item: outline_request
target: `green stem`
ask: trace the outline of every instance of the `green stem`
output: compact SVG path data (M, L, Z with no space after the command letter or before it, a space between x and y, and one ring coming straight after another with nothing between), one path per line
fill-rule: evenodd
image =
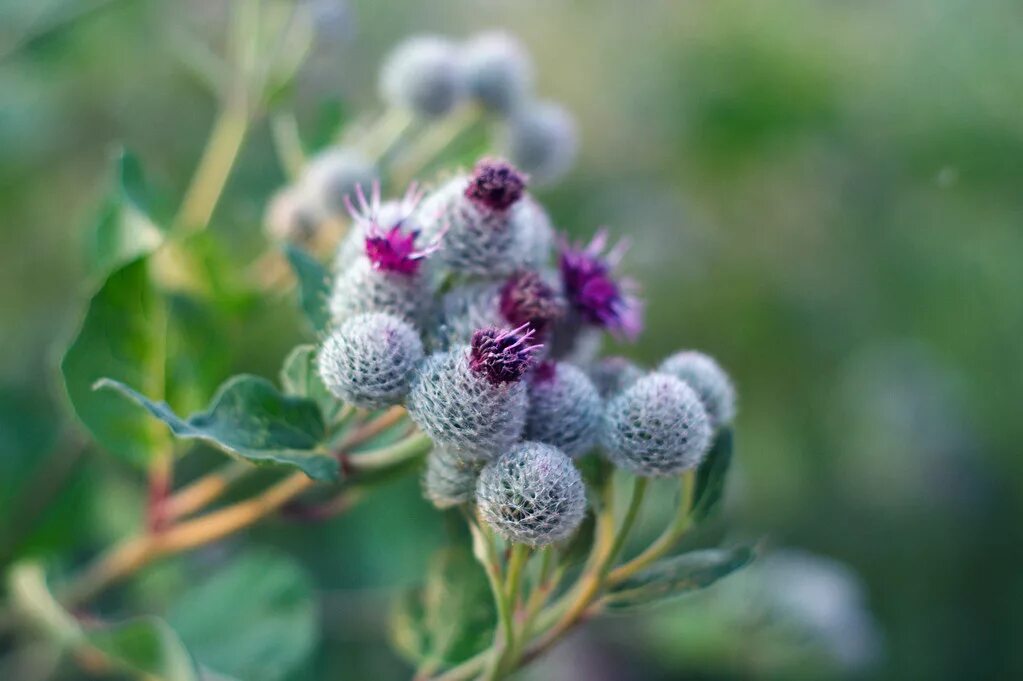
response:
M306 162L306 156L294 113L290 111L282 112L275 113L270 119L270 125L274 146L282 166L289 181L294 181L298 179Z
M429 127L403 157L395 161L392 175L397 186L404 186L430 165L461 135L480 119L481 112L478 106L465 106L447 118L441 123Z
M668 526L652 544L639 555L617 568L611 571L608 577L608 583L615 584L621 582L641 570L647 567L672 549L689 528L691 523L690 510L695 481L695 471L684 474L681 478L681 496L676 514Z
M489 681L496 681L499 676L503 645L513 634L513 612L502 583L500 561L492 533L486 526L473 521L470 526L473 537L475 555L482 564L487 575L498 616L498 625L493 644L488 652L487 668L483 677Z
M504 647L497 664L499 670L505 669L509 664L514 665L517 658L521 637L517 635L514 623L514 617L517 607L523 571L530 557L530 548L523 544L514 544L511 551L506 582L506 596L512 616L512 626L505 633Z
M368 129L358 138L358 145L368 158L375 162L383 160L414 127L416 122L412 115L407 111L396 108L390 108L378 117Z
M191 519L175 523L157 533L146 533L126 538L103 554L61 590L61 601L69 607L76 607L91 599L112 585L157 560L189 551L231 535L278 511L285 505L315 485L315 481L300 472L286 477L253 497ZM433 443L422 434L416 434L394 445L353 457L352 462L357 471L381 473L392 467L401 467L428 451Z
M643 477L635 477L634 485L629 506L611 548L604 560L602 571L602 581L606 576L624 545L626 540L634 525L646 491L648 479Z
M419 432L392 445L372 451L349 456L346 461L347 465L354 471L371 472L389 468L424 455L429 452L433 445L432 441L426 434Z
M646 488L647 482L645 478L637 477L634 483L631 500L622 523L611 542L610 546L580 578L579 587L572 598L566 610L541 639L534 648L544 650L558 641L581 620L600 593L608 579L608 574L616 556L624 544L635 522ZM601 514L606 516L610 512L605 509ZM536 654L527 653L528 660ZM608 481L607 488L613 486ZM610 500L610 494L605 495Z
M207 227L224 188L248 130L249 114L244 96L230 97L221 110L211 132L210 137L182 203L175 224L183 230L200 231Z

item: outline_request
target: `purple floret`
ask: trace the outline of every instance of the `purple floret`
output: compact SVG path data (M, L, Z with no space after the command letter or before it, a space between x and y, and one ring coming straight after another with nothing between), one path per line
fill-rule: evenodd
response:
M562 279L569 302L585 322L606 329L611 333L631 340L638 336L642 328L642 311L640 301L630 293L631 283L627 280L616 280L612 273L625 249L621 242L606 255L601 255L607 244L607 232L601 229L587 246L572 246L563 241L559 262Z
M560 295L534 271L526 270L512 275L501 288L499 305L502 316L513 326L528 324L541 338L551 324L561 318L565 312L565 304Z
M543 345L529 343L535 333L525 324L513 330L503 330L492 327L475 331L472 338L469 364L472 371L484 374L489 382L495 385L518 381L527 370L533 365L535 354Z
M374 181L370 198L368 200L360 185L355 188L360 208L355 208L345 196L346 206L354 221L366 224L365 252L374 269L381 271L408 275L412 275L418 272L422 260L439 248L439 242L424 248L416 249L416 241L420 234L419 230L403 231L404 223L416 208L422 196L415 184L410 185L401 201L401 218L396 221L390 220L391 226L385 229L381 223L381 204L379 183Z
M526 184L525 176L509 163L494 159L487 158L479 161L476 165L464 195L479 206L494 211L505 211L522 197Z

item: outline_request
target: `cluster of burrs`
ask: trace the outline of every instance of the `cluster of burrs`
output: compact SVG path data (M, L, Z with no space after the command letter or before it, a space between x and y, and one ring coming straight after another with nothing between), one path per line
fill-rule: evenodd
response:
M586 493L575 459L596 452L637 476L674 476L698 466L709 450L715 429L732 420L736 402L730 380L714 360L696 351L678 352L649 373L623 357L599 357L601 338L606 334L632 339L641 330L641 307L629 282L616 274L623 248L609 248L606 233L601 232L587 245L574 245L556 237L546 211L527 193L525 175L503 160L483 159L469 174L461 174L425 195L413 187L400 200L382 201L376 187L368 197L358 190L351 210L353 228L338 248L330 306L334 327L319 350L319 371L330 392L351 405L373 409L403 404L413 422L435 442L424 473L425 495L440 508L476 503L480 516L506 540L536 546L564 540L573 533L586 513Z
M526 49L515 37L502 32L485 32L458 43L439 36L415 36L398 45L383 63L379 76L379 93L389 112L403 121L416 121L422 130L436 129L456 118L481 118L493 123L495 147L536 181L550 183L560 179L573 165L578 145L575 122L564 106L537 98L534 92L534 65ZM276 239L309 242L323 223L345 217L345 197L353 194L358 186L368 186L381 175L381 150L367 151L354 141L342 141L319 152L306 164L297 180L276 195L267 210L267 228Z

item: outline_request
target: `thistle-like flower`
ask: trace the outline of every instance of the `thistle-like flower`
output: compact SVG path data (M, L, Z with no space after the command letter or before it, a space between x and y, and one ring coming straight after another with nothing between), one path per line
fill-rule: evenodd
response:
M532 546L543 546L566 539L574 533L585 515L586 503L585 488L579 473L568 456L556 447L538 442L525 442L514 446L482 469L476 489L476 501L483 519L498 533L507 540Z
M525 425L527 406L526 388L520 379L531 366L537 346L530 344L531 333L524 329L512 331L485 329L475 333L471 345L458 347L429 356L414 377L406 404L410 417L438 446L448 448L465 460L487 460L504 451L520 438Z
M567 305L559 291L538 272L524 270L514 273L502 282L471 283L451 289L442 299L439 311L440 315L433 339L440 347L468 343L477 329L493 326L500 327L517 327L527 323L540 341L546 337L548 328L564 314Z
M566 311L566 303L560 293L537 272L532 270L523 270L510 276L500 288L499 306L501 314L508 323L514 326L526 325L542 338L552 324L562 318Z
M503 330L495 328L480 329L474 333L471 344L469 365L472 370L485 376L493 384L517 382L532 365L535 354L543 345L529 343L535 333L526 323L513 330Z
M498 213L505 211L522 197L526 186L526 181L523 175L511 165L498 159L482 159L476 166L465 191L465 196L482 210Z
M599 435L603 410L603 403L596 389L584 372L569 363L543 362L533 373L529 381L529 410L524 438L557 446L572 458L586 454L596 443Z
M410 111L423 118L436 118L446 115L452 110L464 93L464 85L458 59L458 50L450 41L437 36L420 36L409 39L397 47L389 56L382 67L380 77L380 89L383 99L392 106Z
M610 458L619 466L637 475L648 477L675 475L698 466L710 448L712 431L708 416L698 395L685 383L673 376L661 373L654 373L640 379L627 389L610 400L605 411L602 442Z
M506 33L489 32L473 37L463 48L461 54L462 70L468 93L487 110L500 114L506 114L516 109L529 96L533 83L533 66L529 56L519 41Z
M405 248L410 249L408 255L419 261L439 246L437 240L431 245L415 251L415 242L422 241L420 237L421 231L413 215L423 195L416 183L412 182L400 199L381 201L379 182L374 180L368 200L361 185L354 188L355 204L349 196L345 204L351 219L350 228L338 249L334 265L335 271L341 272L361 256L368 255L367 236L384 234L395 240L403 235L409 242ZM408 240L408 236L416 237Z
M629 280L616 279L613 274L627 247L624 240L604 255L608 239L606 230L600 230L587 246L577 245L573 246L563 240L559 260L559 267L566 296L573 310L583 322L606 330L616 336L633 340L642 330L642 312L641 303L633 294L634 284Z
M517 233L510 223L511 208L522 198L525 188L525 177L509 164L495 159L482 159L475 167L472 175L454 178L424 200L417 216L425 234L432 239L441 238L443 249L439 256L440 261L454 272L480 276L490 276L506 274L514 270L523 259L517 256L515 249L520 245Z
M682 380L695 390L703 402L714 429L729 423L734 419L736 409L736 395L734 387L728 375L712 357L697 351L681 351L664 360L658 370L673 375Z
M356 191L360 206L358 210L348 201L348 208L353 218L354 232L362 233L362 253L353 258L347 250L340 250L337 258L338 264L350 259L346 267L338 272L330 302L334 322L339 324L354 315L369 312L385 312L396 315L418 325L422 320L431 292L420 270L422 261L440 247L438 242L419 248L420 231L408 217L397 217L403 214L400 209L413 209L419 198L414 186L410 188L403 200L389 210L387 229L381 227L383 208L379 196L379 186L374 184L372 196L368 201L359 186Z
M407 322L382 312L354 316L328 336L321 348L318 358L319 373L325 385L336 397L355 406L373 409L398 404L403 400L408 391L415 369L424 356L423 346L417 332Z

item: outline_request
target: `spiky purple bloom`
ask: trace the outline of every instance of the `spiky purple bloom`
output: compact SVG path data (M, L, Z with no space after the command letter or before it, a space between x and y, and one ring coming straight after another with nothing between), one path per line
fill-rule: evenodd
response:
M390 212L400 211L400 214L383 215L379 182L374 182L369 200L360 186L355 187L359 204L358 209L345 197L346 207L356 225L363 225L365 233L364 246L366 255L375 270L411 275L418 273L421 261L439 248L439 242L420 249L416 249L416 241L420 234L418 229L404 230L405 224L423 196L415 183L411 184L403 197Z
M464 195L482 209L488 209L492 211L505 211L521 198L526 186L526 177L512 165L504 161L491 158L485 158L477 162Z
M606 254L602 255L607 245L608 237L606 230L600 230L587 246L577 245L573 246L562 240L559 266L566 294L572 306L585 322L606 329L613 334L632 340L639 334L642 328L642 313L641 302L629 292L633 287L630 280L616 280L612 273L627 247L623 240Z
M502 316L512 325L517 327L526 324L541 338L551 324L561 318L566 313L566 305L560 294L541 277L539 273L531 270L525 270L513 274L500 288L499 308Z
M472 371L484 374L491 384L509 383L518 381L533 364L536 352L541 348L542 344L529 344L535 332L524 324L512 330L503 330L493 327L477 330L472 336L469 365Z

